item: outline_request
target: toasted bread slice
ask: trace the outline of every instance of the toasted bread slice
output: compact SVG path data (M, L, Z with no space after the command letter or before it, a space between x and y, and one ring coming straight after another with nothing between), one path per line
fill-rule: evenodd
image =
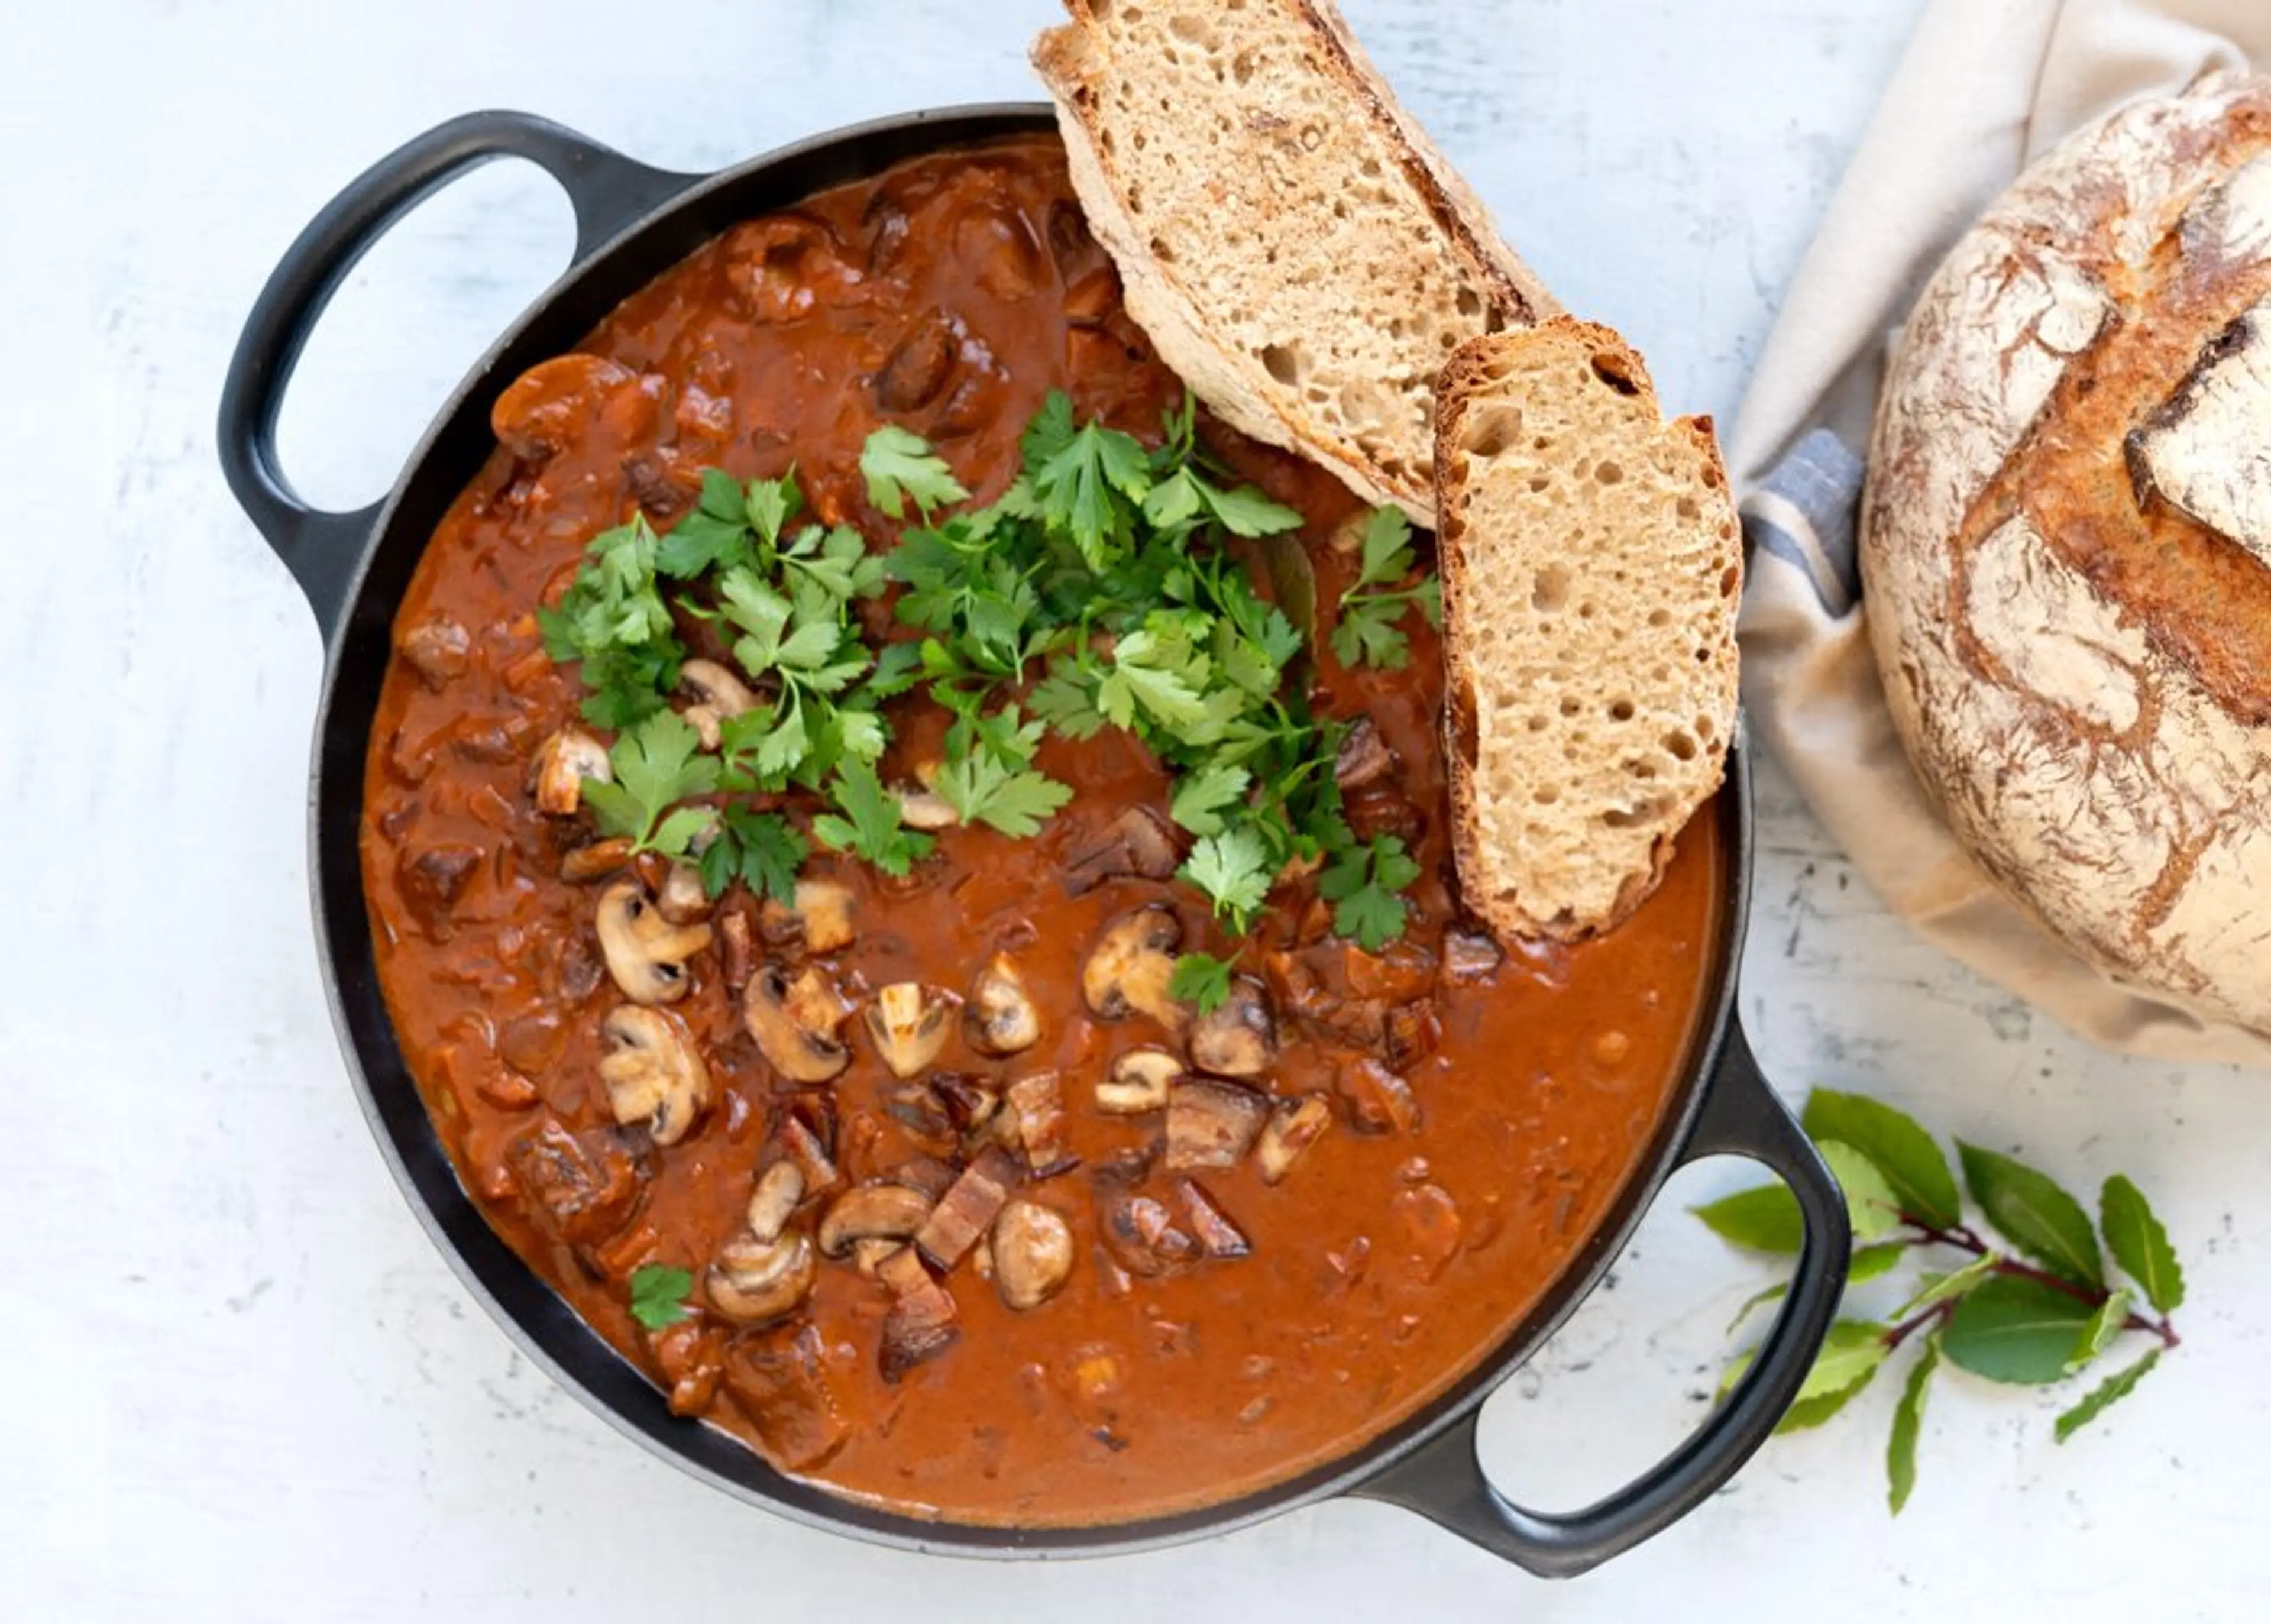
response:
M1073 22L1039 35L1032 60L1055 101L1074 183L1095 234L1120 266L1127 307L1166 361L1215 413L1246 434L1320 462L1370 503L1396 503L1420 524L1433 525L1432 387L1444 361L1464 339L1535 321L1557 309L1542 285L1499 240L1484 208L1395 101L1326 0L1066 0Z
M1467 905L1500 935L1576 940L1614 927L1634 911L1661 880L1679 831L1720 785L1739 702L1735 622L1744 568L1739 523L1709 420L1688 417L1666 425L1642 359L1610 329L1560 318L1535 330L1471 340L1450 359L1438 384L1435 458L1446 619L1447 712L1456 859Z

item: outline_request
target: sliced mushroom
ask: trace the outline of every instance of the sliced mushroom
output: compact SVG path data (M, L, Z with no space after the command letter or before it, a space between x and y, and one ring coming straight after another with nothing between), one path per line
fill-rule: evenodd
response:
M930 1079L931 1086L939 1096L957 1129L965 1135L975 1135L985 1129L994 1116L1001 1103L1000 1091L979 1079L963 1073L940 1073Z
M614 837L588 843L567 853L561 860L560 875L564 882L580 883L611 876L629 865L635 854L632 842L625 837Z
M1336 782L1344 792L1366 789L1389 776L1396 766L1396 759L1371 716L1360 717L1344 736L1335 761Z
M916 1140L941 1151L951 1151L958 1136L952 1120L935 1089L925 1083L907 1082L883 1096L883 1114L905 1129Z
M1036 1176L1045 1178L1064 1170L1064 1151L1061 1138L1064 1118L1060 1074L1052 1070L1028 1075L1009 1084L1005 1095L1007 1108L1012 1114L1029 1170Z
M712 907L696 864L680 860L671 864L656 897L656 908L671 924L689 925L707 918Z
M950 803L933 789L914 786L900 786L893 791L899 801L901 823L907 827L924 831L935 831L959 825L960 816Z
M610 974L626 996L641 1004L667 1003L682 999L692 986L684 961L710 945L713 935L708 924L674 926L650 903L642 886L633 880L621 880L602 893L596 913L596 930Z
M998 1146L988 1146L960 1175L932 1210L913 1239L916 1248L937 1269L949 1271L991 1226L1018 1181L1018 1171L1013 1158Z
M1090 1009L1105 1019L1121 1019L1132 1012L1144 1014L1179 1032L1188 1019L1188 1010L1169 995L1176 950L1183 938L1182 927L1173 912L1159 905L1136 910L1113 923L1092 950L1083 969L1083 992Z
M757 1179L746 1210L746 1222L750 1233L760 1240L777 1240L804 1196L806 1187L804 1176L795 1162L785 1160L774 1163Z
M1191 1060L1195 1069L1218 1076L1247 1078L1262 1076L1277 1055L1273 1019L1265 991L1260 980L1242 975L1233 980L1228 998L1212 1011L1200 1017L1190 1029L1188 1042Z
M784 1151L797 1165L808 1190L816 1191L834 1187L841 1176L826 1143L815 1129L795 1114L788 1114L783 1120L778 1133Z
M802 1233L790 1233L768 1241L744 1233L722 1247L704 1278L705 1294L712 1308L724 1318L743 1327L756 1327L785 1318L802 1303L812 1287L818 1269L813 1248Z
M1255 1145L1255 1162L1264 1181L1273 1186L1282 1181L1299 1157L1328 1129L1331 1121L1330 1106L1322 1095L1309 1095L1298 1099L1282 1101L1273 1111Z
M780 1076L793 1082L815 1084L829 1081L842 1072L850 1061L849 1048L837 1035L844 1013L826 977L808 965L793 982L780 965L768 963L752 978L743 997L743 1023L766 1061Z
M1083 896L1109 880L1129 877L1165 880L1173 875L1182 858L1173 828L1153 809L1145 806L1124 808L1106 828L1099 841L1074 854L1068 862L1065 884L1069 895Z
M612 1047L597 1065L615 1122L625 1127L644 1120L655 1144L667 1146L681 1140L711 1099L711 1079L690 1032L676 1017L662 1010L634 1004L619 1007L606 1017L601 1031Z
M850 944L857 935L852 921L853 901L851 890L837 882L819 879L800 880L796 883L794 907L786 907L769 897L760 911L760 935L771 946L786 947L800 942L807 953L827 955Z
M1239 1085L1190 1076L1173 1084L1170 1089L1166 1119L1165 1166L1178 1171L1233 1166L1243 1156L1261 1132L1270 1109L1267 1097Z
M989 1239L994 1281L1006 1306L1020 1313L1038 1307L1059 1292L1069 1275L1074 1259L1074 1242L1069 1225L1059 1213L1035 1202L1022 1199L1008 1202L994 1220Z
M1186 1068L1177 1056L1159 1047L1143 1047L1125 1053L1114 1061L1108 1078L1098 1084L1094 1093L1098 1108L1111 1115L1135 1115L1165 1108L1171 1085L1186 1074Z
M680 685L696 701L685 711L684 719L696 728L704 749L719 749L722 739L721 724L725 719L753 711L758 703L753 692L731 671L717 662L699 659L684 661L680 669Z
M1200 1260L1202 1250L1191 1235L1177 1225L1171 1211L1158 1200L1138 1194L1115 1180L1098 1180L1098 1217L1103 1244L1113 1260L1130 1274L1149 1278L1169 1274Z
M1199 1184L1191 1179L1176 1180L1175 1188L1203 1254L1212 1259L1234 1259L1250 1255L1252 1246L1246 1236Z
M879 1350L879 1370L887 1382L896 1383L915 1365L942 1353L959 1336L954 1299L929 1274L915 1251L904 1248L882 1259L876 1267L877 1277L893 1294L894 1300L885 1317Z
M1334 1089L1346 1105L1351 1126L1360 1134L1410 1133L1418 1123L1418 1108L1406 1081L1372 1058L1359 1058L1344 1064L1336 1074Z
M867 1240L908 1240L921 1229L932 1209L932 1201L920 1191L897 1182L875 1182L857 1187L838 1196L829 1208L820 1225L818 1238L822 1251L832 1258L844 1256L856 1242Z
M964 1010L964 1039L980 1054L1002 1057L1030 1049L1041 1036L1039 1012L1015 960L998 953L988 961L971 987Z
M542 741L532 758L529 782L539 811L561 817L574 815L582 805L582 783L587 778L612 782L612 767L607 750L595 737L571 725L559 729Z
M1485 979L1497 972L1504 961L1504 952L1492 937L1479 931L1454 930L1446 934L1444 944L1444 970L1452 981L1464 983Z
M864 1012L864 1020L880 1057L896 1076L911 1079L933 1063L944 1046L956 1002L952 995L908 980L884 986Z

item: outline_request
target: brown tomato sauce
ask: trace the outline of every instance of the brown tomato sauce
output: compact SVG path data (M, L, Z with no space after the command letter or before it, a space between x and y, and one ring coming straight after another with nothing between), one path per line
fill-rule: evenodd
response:
M1322 713L1372 719L1393 764L1348 797L1355 827L1401 831L1423 868L1406 939L1376 958L1331 935L1309 877L1282 883L1244 957L1269 982L1279 1047L1261 1090L1325 1101L1331 1126L1273 1186L1254 1163L1185 1173L1136 1161L1160 1139L1160 1117L1106 1115L1092 1094L1116 1054L1178 1039L1151 1018L1098 1019L1081 998L1082 963L1111 922L1149 903L1173 908L1189 949L1231 950L1188 886L1128 875L1081 889L1068 877L1128 806L1165 808L1165 776L1126 734L1046 742L1039 764L1078 795L1034 840L949 828L934 860L901 883L817 846L806 871L851 889L856 939L820 960L854 1003L900 980L961 992L991 954L1012 957L1039 1007L1041 1042L1006 1061L969 1050L957 1025L937 1064L992 1086L1051 1067L1061 1076L1065 1168L1020 1190L1071 1226L1074 1267L1050 1300L1014 1313L970 1256L940 1276L959 1330L949 1346L887 1380L878 1350L893 1293L851 1259L822 1261L808 1300L784 1323L738 1329L694 1294L686 1322L650 1332L628 1312L628 1281L647 1263L703 1270L740 1228L755 1180L800 1131L828 1151L842 1182L808 1194L792 1226L808 1233L842 1188L968 1155L892 1103L905 1094L853 1017L848 1069L817 1088L777 1079L747 1034L720 946L696 954L679 1016L706 1054L717 1097L675 1144L616 1123L597 1073L603 1018L622 1003L593 938L597 883L562 878L562 860L594 839L588 816L545 816L528 792L532 754L577 712L578 673L545 657L532 611L566 585L589 539L644 506L663 525L686 509L708 465L748 480L796 467L814 511L889 545L897 528L866 504L855 461L871 428L895 421L931 440L982 503L1014 476L1019 433L1048 390L1149 440L1180 387L1121 310L1113 270L1083 228L1055 143L1034 138L924 159L728 232L622 304L580 348L614 365L557 368L517 396L502 444L440 526L406 597L368 761L362 855L384 993L403 1047L462 1178L498 1230L586 1321L670 1394L672 1405L845 1495L958 1521L1039 1526L1133 1519L1232 1497L1341 1456L1442 1392L1523 1320L1631 1177L1684 1065L1716 938L1721 857L1708 814L1689 829L1661 890L1626 927L1580 948L1491 947L1459 913L1438 748L1439 645L1415 615L1409 669L1345 671L1321 652L1312 693ZM1329 476L1215 429L1207 437L1245 476L1306 514L1323 631L1353 567L1334 534L1359 509ZM942 719L921 699L897 702L887 782L935 748ZM1187 1176L1245 1238L1244 1256L1190 1256ZM1107 1207L1141 1196L1172 1229L1150 1253L1103 1232ZM736 889L714 916L757 909Z

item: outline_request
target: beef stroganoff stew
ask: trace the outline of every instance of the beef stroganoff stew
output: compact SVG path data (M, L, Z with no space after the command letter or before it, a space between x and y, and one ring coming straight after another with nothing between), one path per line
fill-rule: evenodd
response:
M1312 467L1209 424L1124 313L1112 264L1086 233L1054 140L1034 137L923 158L727 232L620 306L575 352L538 365L497 400L497 449L439 529L403 602L367 764L361 856L387 1008L458 1173L502 1236L686 1416L726 1429L786 1471L913 1515L1025 1527L1121 1521L1225 1500L1326 1462L1411 1414L1492 1353L1589 1240L1641 1160L1694 1043L1724 892L1715 817L1694 820L1661 888L1627 925L1575 947L1495 942L1461 910L1452 864L1427 543Z

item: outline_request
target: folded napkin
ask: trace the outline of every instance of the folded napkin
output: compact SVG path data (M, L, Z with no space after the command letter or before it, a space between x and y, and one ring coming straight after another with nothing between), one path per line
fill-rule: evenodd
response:
M2084 962L2002 892L1958 845L1915 780L1891 721L1863 620L1854 536L1865 449L1891 340L1923 286L1955 241L2020 173L2076 130L2131 100L2178 91L2204 70L2271 63L2271 0L1933 0L1791 291L1732 434L1729 450L1751 547L1751 571L1741 622L1746 711L1866 880L1894 912L1958 959L2108 1048L2158 1057L2271 1066L2271 1037L2203 1019Z

